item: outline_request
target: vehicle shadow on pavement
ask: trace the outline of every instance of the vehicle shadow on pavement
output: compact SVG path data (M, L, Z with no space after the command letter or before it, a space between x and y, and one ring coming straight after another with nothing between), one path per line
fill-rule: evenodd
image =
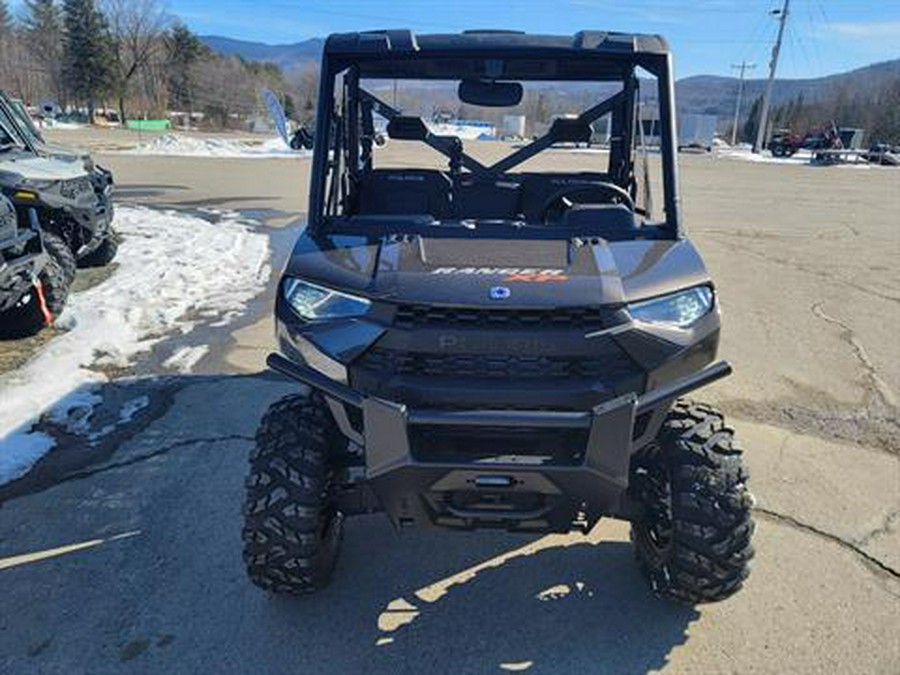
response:
M696 610L656 600L638 571L624 525L605 520L589 535L537 537L486 531L467 533L428 529L395 531L382 514L349 519L333 583L318 594L296 598L272 597L251 585L243 571L240 515L248 457L257 423L270 403L301 388L270 374L169 376L108 383L99 391L109 405L95 413L97 425L119 417L119 406L147 394L149 403L133 425L107 437L115 448L98 448L93 462L50 455L42 479L15 493L0 507L0 591L5 611L0 614L0 672L121 672L148 673L480 673L525 671L531 673L637 673L664 667L673 648L685 642L689 625L700 616Z
M350 523L335 581L322 595L272 603L273 620L288 626L327 625L327 618L356 610L361 624L348 633L347 650L360 650L367 662L366 673L461 673L517 671L560 673L635 673L664 667L673 648L686 642L688 625L700 616L695 609L655 599L637 569L631 545L625 540L604 540L603 536L555 535L535 539L501 533L456 533L441 531L410 531L398 536L374 520ZM338 611L334 595L346 606ZM382 598L377 608L371 605L376 596Z

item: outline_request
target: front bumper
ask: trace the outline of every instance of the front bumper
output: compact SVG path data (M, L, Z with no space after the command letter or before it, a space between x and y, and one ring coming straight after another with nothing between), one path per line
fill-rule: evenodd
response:
M631 455L654 437L673 399L730 374L731 366L723 361L639 396L629 393L581 412L410 409L405 405L365 395L308 367L272 353L267 361L270 367L321 392L328 400L341 431L364 451L364 484L396 525L429 524L460 528L501 527L512 530L565 532L577 527L588 529L603 515L628 516L627 490ZM509 430L513 446L516 432L528 434L582 432L582 447L575 447L563 462L516 455L494 457L489 460L467 458L463 450L451 459L441 455L438 460L421 441L420 429L461 429L478 434L481 430L503 437L503 430ZM356 428L349 419L357 419Z
M104 196L97 198L95 205L85 208L73 208L67 209L72 218L83 230L84 234L82 238L83 244L76 252L76 256L80 258L97 249L111 234L111 225L114 214L112 200Z

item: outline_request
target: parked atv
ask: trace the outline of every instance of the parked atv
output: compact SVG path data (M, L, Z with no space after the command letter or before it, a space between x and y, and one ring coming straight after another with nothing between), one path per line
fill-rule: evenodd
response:
M103 266L114 260L118 247L118 238L111 225L114 213L112 201L113 181L111 172L94 164L89 154L81 150L47 143L21 103L12 100L0 90L0 115L13 130L21 144L36 157L54 162L55 168L69 167L63 171L66 184L52 185L47 183L39 190L28 190L36 185L21 185L23 194L34 191L36 197L29 198L39 210L43 227L68 243L81 267ZM7 184L30 179L20 172L18 180L15 172L24 165L7 169L7 175L0 174L0 183ZM39 161L38 166L50 166Z
M296 129L291 137L289 145L294 150L312 150L314 143L314 136L306 127L301 125Z
M32 335L63 311L76 268L74 254L63 239L41 227L39 209L33 204L25 203L15 206L16 192L14 185L3 180L8 167L17 166L19 162L34 160L5 117L0 116L0 338L17 338ZM41 174L32 171L30 176L36 180Z
M251 581L273 593L305 593L321 589L333 574L345 517L383 510L396 527L502 528L518 532L587 532L604 516L629 520L637 559L657 595L691 604L724 599L740 589L748 574L753 527L747 471L730 427L716 408L680 398L731 373L731 367L716 358L721 322L715 286L695 246L685 237L679 201L673 76L667 43L661 37L589 31L566 37L487 31L433 35L396 31L331 35L324 46L307 227L298 240L278 287L275 313L280 354L270 354L268 365L305 386L301 392L273 404L261 422L250 464L244 512L244 560ZM461 138L432 134L421 117L403 114L377 95L379 82L423 79L456 86L461 104L514 109L523 99L523 86L547 87L546 83L596 82L596 100L574 118L557 118L543 136L488 165L471 154ZM637 101L658 100L664 217L653 214L647 177L638 175ZM555 144L585 143L594 122L609 115L613 142L593 171L567 171L557 154L543 164L554 170L521 170L521 166ZM446 157L447 169L381 167L373 149L375 115L386 119L390 141L426 146Z

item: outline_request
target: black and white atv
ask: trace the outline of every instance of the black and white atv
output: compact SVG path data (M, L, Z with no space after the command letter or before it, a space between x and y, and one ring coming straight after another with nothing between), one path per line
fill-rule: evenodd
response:
M108 265L116 256L119 239L112 225L114 211L112 199L113 181L111 172L95 164L89 153L73 148L47 143L28 115L23 105L0 91L0 121L15 138L20 150L17 156L9 156L0 166L0 184L12 197L17 206L37 208L43 229L66 242L70 247L79 267L94 267Z

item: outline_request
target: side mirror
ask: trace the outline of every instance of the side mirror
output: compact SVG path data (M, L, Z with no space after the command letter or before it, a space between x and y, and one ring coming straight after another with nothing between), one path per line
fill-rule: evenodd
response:
M523 89L521 84L517 82L506 82L471 80L462 80L458 88L458 96L461 101L468 104L487 107L510 107L518 105L521 101L523 96Z

